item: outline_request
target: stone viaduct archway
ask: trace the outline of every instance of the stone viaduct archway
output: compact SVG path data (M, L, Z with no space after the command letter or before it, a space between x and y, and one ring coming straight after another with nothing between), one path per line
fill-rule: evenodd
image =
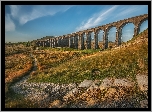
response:
M102 30L104 31L103 38L103 49L107 49L108 47L108 34L109 30L113 27L116 27L116 34L115 45L117 46L121 45L122 28L127 24L129 23L133 23L134 25L134 36L138 35L140 30L140 26L144 21L148 20L148 14L143 14L145 15L134 16L136 17L129 18L122 20L117 21L115 22L104 25L89 29L73 33L61 36L56 37L54 38L50 38L49 41L44 40L40 42L36 42L40 44L38 45L45 45L45 42L49 42L51 44L46 44L50 47L72 47L78 49L91 49L91 33L94 32L94 43L95 43L93 48L96 49L100 48L99 47L98 42L98 35L100 30ZM84 41L84 36L86 33L86 41ZM86 43L86 47L85 45ZM43 41L43 44L42 43Z

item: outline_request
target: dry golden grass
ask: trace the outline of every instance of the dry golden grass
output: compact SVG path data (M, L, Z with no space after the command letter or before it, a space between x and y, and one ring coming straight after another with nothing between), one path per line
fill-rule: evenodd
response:
M16 54L12 55L5 57L5 67L6 65L5 70L5 83L11 82L15 79L22 76L23 75L29 71L32 67L32 61L28 55L22 54Z

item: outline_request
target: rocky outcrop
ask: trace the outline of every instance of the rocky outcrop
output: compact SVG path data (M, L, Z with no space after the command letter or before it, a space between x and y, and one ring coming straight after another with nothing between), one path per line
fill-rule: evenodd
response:
M31 101L40 102L41 107L58 108L109 108L139 108L137 107L146 108L148 107L148 97L141 99L136 98L133 94L135 83L135 82L125 78L120 79L110 78L106 78L102 80L85 80L79 84L77 86L75 83L65 84L44 83L28 83L26 80L26 76L23 80L15 84L12 88L15 92L23 95L27 98L33 100ZM148 89L148 76L144 75L139 75L139 73L136 77L138 86L141 91L147 91Z
M142 100L139 98L143 95L139 96L134 96L134 92L135 82L134 82L131 80L123 78L122 79L106 78L101 81L101 80L90 81L92 80L85 80L81 83L80 83L78 87L75 88L66 94L63 98L64 105L68 105L70 104L69 108L92 108L90 107L97 108L141 108L147 108L148 106L148 99L144 99ZM76 102L72 104L71 103L71 102ZM64 108L65 107L66 109L66 106L62 107ZM138 75L137 77L139 77ZM81 87L81 91L80 89Z

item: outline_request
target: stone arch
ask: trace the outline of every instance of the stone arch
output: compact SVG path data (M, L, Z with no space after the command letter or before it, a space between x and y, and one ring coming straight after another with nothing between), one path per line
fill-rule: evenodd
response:
M95 45L96 44L95 41L96 36L95 38L95 32L93 30L91 33L90 31L91 41L91 48L95 48L96 50Z
M107 31L108 33L111 28L116 27L115 25L111 25L107 27Z
M138 25L138 32L142 31L141 30L141 26L143 23L143 22L147 21L148 23L148 17L147 17L143 19L142 19Z
M115 25L112 25L108 27L107 32L107 38L108 44L107 42L108 46L109 47L114 47L115 45L116 37L116 33L117 29ZM113 32L113 33L112 34L112 32Z
M74 35L73 34L74 38L76 35L74 34L78 34L78 36L83 37L84 40L80 40L80 38L78 38L80 41L81 46L83 46L84 49L84 47L81 41L84 41L85 44L86 42L85 36L86 38L86 35L89 40L89 45L87 41L87 43L86 48L88 49L92 48L90 47L91 45L91 39L89 39L93 36L88 35L89 32L94 32L94 37L96 38L98 37L98 33L96 32L101 31L105 32L104 33L102 37L103 37L103 47L105 50L108 46L108 34L109 30L113 27L116 27L117 31L116 32L116 44L119 45L121 44L122 31L124 27L125 26L129 23L132 23L134 26L134 30L133 28L134 33L133 33L135 37L139 32L140 28L140 27L143 22L147 20L148 20L148 14L143 14L145 15L141 15L133 17L118 21L104 25L89 29L86 30L73 33ZM53 47L60 46L64 47L66 46L70 46L69 41L69 37L67 36L72 36L68 34L68 35L59 36L62 38L60 38L54 37L57 39L52 38L51 40L50 38L50 46ZM43 40L38 44L44 46L45 41L44 38L40 38ZM80 34L85 33L84 36ZM95 48L97 47L95 43ZM97 43L97 40L94 42ZM67 38L64 37L66 36ZM77 46L76 43L75 45ZM79 47L81 48L83 47ZM74 39L73 40L74 42Z
M103 47L103 42L104 30L102 29L98 29L98 45L101 50Z
M99 49L99 35L100 29L98 28L94 28L93 30L93 34L94 40L93 41L92 48L97 49Z
M131 23L135 26L134 22L130 21L126 21L122 23L119 27L119 28L123 29L123 27L130 23Z
M136 27L134 23L132 22L127 22L121 26L121 37L118 39L120 39L120 43L125 42L126 42L131 39L132 39L135 34L136 36L135 31L135 29ZM127 26L128 25L130 26ZM130 28L129 29L129 27L130 27ZM131 31L131 29L132 29L132 30ZM131 34L132 34L132 35L131 36Z

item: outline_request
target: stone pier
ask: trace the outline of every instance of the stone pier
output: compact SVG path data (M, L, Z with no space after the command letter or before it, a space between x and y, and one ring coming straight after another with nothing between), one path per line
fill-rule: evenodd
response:
M91 49L91 34L92 33L88 32L86 34L87 39L86 40L87 45L87 49Z

